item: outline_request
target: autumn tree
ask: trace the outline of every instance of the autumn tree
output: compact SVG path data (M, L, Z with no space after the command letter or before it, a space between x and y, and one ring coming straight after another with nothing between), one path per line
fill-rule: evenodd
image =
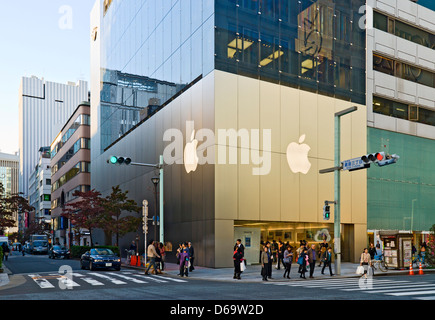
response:
M142 218L134 215L122 215L124 212L139 213L142 209L135 201L128 198L128 191L123 192L119 186L112 187L112 193L104 199L103 205L104 207L104 217L101 221L101 228L108 234L114 234L116 237L116 246L119 246L119 237L127 234L127 233L136 231L142 225Z
M73 195L79 198L78 200L71 203L67 204L61 215L66 218L68 218L77 230L83 229L87 229L90 235L91 245L93 247L92 232L93 230L99 227L101 222L104 217L104 198L100 195L102 194L94 189L86 192L75 191ZM82 235L79 232L79 237Z
M28 200L24 198L19 195L6 195L3 185L0 182L0 232L6 228L11 228L15 226L16 222L13 217L15 213L23 212L27 211L31 211L35 208L29 205Z

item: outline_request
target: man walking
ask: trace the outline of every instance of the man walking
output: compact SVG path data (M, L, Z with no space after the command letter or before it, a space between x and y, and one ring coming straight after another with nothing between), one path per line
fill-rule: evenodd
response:
M332 249L333 248L329 247L323 259L324 264L322 269L321 273L324 274L325 267L328 265L329 266L330 276L333 276L331 265L332 263Z
M310 278L313 278L314 269L315 269L316 260L316 255L315 244L312 244L310 249L308 251L308 256L310 268Z
M268 253L269 261L267 265L267 276L269 279L273 279L272 276L272 272L273 256L273 252L271 246L271 244L268 240L266 243L267 250L268 248Z
M240 275L241 275L240 263L243 262L244 254L244 247L242 243L241 244L241 239L237 239L236 243L234 247L233 257L234 263L234 274L233 279L237 279L239 280L241 279Z
M146 275L149 275L148 270L149 272L150 267L153 266L155 273L156 274L157 274L156 259L158 257L160 257L157 253L155 249L154 242L155 241L151 240L147 249L147 255L150 259L150 261L148 267L145 272Z

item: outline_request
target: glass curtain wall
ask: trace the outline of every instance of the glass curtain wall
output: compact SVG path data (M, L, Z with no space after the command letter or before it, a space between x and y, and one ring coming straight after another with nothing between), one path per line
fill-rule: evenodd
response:
M101 103L100 133L101 137L101 152L143 120L150 116L187 85L200 76L204 76L214 69L214 0L187 0L157 1L153 0L133 1L112 0L104 9L101 30L101 64L102 80L100 97Z
M361 0L300 0L216 0L216 69L230 72L339 98L365 104L365 28L361 28L361 19L365 19L359 12L365 3Z

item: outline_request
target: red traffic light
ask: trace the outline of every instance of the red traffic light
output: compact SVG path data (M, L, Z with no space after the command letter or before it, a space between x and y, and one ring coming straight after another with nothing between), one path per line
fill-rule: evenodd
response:
M384 158L384 157L383 153L376 153L376 158L378 161L382 161Z

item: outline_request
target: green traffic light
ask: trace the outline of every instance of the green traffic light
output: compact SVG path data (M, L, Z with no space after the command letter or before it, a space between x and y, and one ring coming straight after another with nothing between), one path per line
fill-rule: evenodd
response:
M118 160L119 159L115 156L112 156L110 159L110 163L112 164L116 164Z

